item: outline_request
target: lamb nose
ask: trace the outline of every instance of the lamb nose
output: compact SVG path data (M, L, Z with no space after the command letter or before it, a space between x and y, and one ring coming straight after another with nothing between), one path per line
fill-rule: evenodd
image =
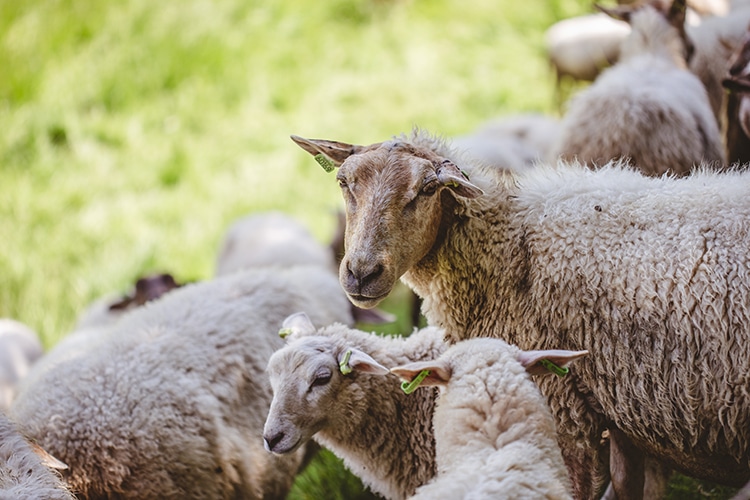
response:
M284 438L284 432L280 432L275 435L270 438L270 439L264 436L264 446L267 451L272 452L278 443Z

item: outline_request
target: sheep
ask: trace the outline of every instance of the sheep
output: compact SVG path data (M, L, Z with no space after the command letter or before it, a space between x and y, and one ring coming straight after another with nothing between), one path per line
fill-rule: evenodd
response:
M750 22L750 6L746 3L732 2L729 12L725 15L705 18L698 26L687 26L686 30L695 47L694 55L689 64L689 68L701 81L706 89L714 115L722 131L726 131L727 124L725 118L727 102L726 93L722 85L722 81L725 77L730 65L729 61L734 53L740 48Z
M263 450L262 429L272 396L264 370L269 357L284 342L272 334L289 314L306 309L318 323L352 323L349 304L334 275L315 266L298 266L287 269L255 269L182 287L123 316L117 324L103 329L88 351L58 353L54 348L29 374L9 412L24 433L70 466L63 476L71 488L85 498L284 498L303 459L304 450L285 457L274 457Z
M414 500L470 498L572 498L568 476L555 435L555 422L544 397L532 379L530 374L566 373L568 363L588 353L584 351L575 352L559 350L539 351L523 351L499 339L477 338L456 343L435 360L422 361L391 368L391 372L411 384L422 375L421 386L438 386L441 391L433 418L436 448L437 477L417 490Z
M750 249L750 173L698 170L687 178L647 177L618 161L594 171L576 162L541 165L521 173L485 168L454 159L449 145L419 129L410 135L366 146L292 136L294 141L321 163L336 169L347 211L346 250L338 278L351 300L363 307L373 307L386 297L399 277L421 297L428 324L445 328L450 342L481 336L498 337L523 349L560 348L591 351L592 356L581 361L574 376L555 385L543 380L539 382L558 424L558 438L577 498L595 498L607 477L607 445L601 439L603 431L610 430L610 448L621 467L612 482L617 493L632 486L629 498L639 498L643 488L638 459L622 452L630 447L693 476L737 486L750 478L749 400L745 395L750 364L750 279L748 272Z
M290 331L286 345L270 357L267 370L274 395L263 431L266 448L277 455L291 453L312 438L342 459L347 467L375 492L389 499L404 499L435 475L434 440L431 425L436 393L432 390L406 396L393 381L375 375L389 374L386 366L437 357L447 347L443 340L444 333L441 329L428 327L414 332L408 338L384 337L334 324L317 330L304 313L289 316L283 328ZM345 366L352 372L345 374L339 368L347 352L351 353Z
M477 160L503 168L520 169L528 168L538 161L547 157L559 132L560 124L558 119L537 113L530 113L501 117L488 121L469 134L453 137L452 142L456 148L465 150L468 156Z
M337 229L331 244L327 247L318 242L303 224L286 214L276 211L271 211L244 216L233 222L224 236L216 262L216 276L222 276L246 269L275 267L284 268L297 265L314 265L330 271L335 274L338 266L337 253L343 254L343 247L339 247L339 239L343 240L343 226ZM394 315L380 309L366 310L351 304L352 313L356 322L374 324L390 323L397 319ZM337 231L342 233L340 239Z
M31 367L43 354L43 348L36 332L21 322L7 318L0 318L0 411L7 411L16 394L18 384L26 375Z
M723 86L728 90L726 119L727 123L726 139L728 160L731 164L745 164L750 162L750 32L748 32L740 49L731 60L731 65L723 82Z
M706 91L699 79L688 70L686 64L691 47L684 34L685 0L674 0L668 11L662 12L649 3L630 10L606 11L629 20L632 30L622 43L618 63L602 72L593 84L573 97L562 120L562 129L551 158L576 159L596 167L616 158L627 158L645 173L656 176L667 172L677 175L687 175L699 162L712 163L719 167L726 165L726 157L717 121L711 110Z
M0 498L9 500L20 499L72 500L76 499L54 469L63 469L67 466L21 435L14 424L4 414L0 413Z
M87 307L80 315L75 326L75 330L84 330L113 324L117 322L123 314L159 297L172 290L181 286L170 273L158 273L138 278L132 290L123 296L107 296L97 300Z

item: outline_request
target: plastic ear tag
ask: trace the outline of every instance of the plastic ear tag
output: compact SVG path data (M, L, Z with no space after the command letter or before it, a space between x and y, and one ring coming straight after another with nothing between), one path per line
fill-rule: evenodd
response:
M410 382L405 382L407 381L402 382L401 387L402 391L406 394L410 394L415 391L424 379L430 374L430 370L423 370Z
M315 155L314 158L326 172L330 172L329 173L335 169L335 165L332 160L331 160L323 154L319 153L319 154Z
M339 363L340 371L343 375L346 375L352 372L352 369L348 364L352 353L351 350L347 350L345 353L343 358L341 362Z
M283 339L290 335L292 333L292 329L290 328L282 328L278 331L278 335Z
M551 372L563 378L569 372L569 368L559 366L550 361L546 359L539 360L539 362L542 366Z

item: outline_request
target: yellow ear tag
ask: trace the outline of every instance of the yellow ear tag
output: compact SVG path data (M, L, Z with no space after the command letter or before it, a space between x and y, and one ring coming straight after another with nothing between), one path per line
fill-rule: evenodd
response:
M323 154L320 153L314 156L314 158L321 166L325 171L329 173L335 169L335 165L332 160L331 160Z
M406 394L410 394L415 391L424 379L430 374L430 370L425 369L420 372L411 382L402 381L401 387L402 391Z

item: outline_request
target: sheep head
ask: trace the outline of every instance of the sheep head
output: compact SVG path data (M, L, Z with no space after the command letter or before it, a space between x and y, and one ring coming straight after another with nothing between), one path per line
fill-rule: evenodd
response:
M305 313L299 313L288 317L282 328L287 334L287 345L273 354L269 360L267 368L273 395L263 434L265 449L276 454L287 454L296 450L318 432L330 426L353 425L353 420L360 412L356 407L357 401L368 397L363 391L347 390L354 382L357 373L384 375L390 371L361 350L343 345L331 337L315 335L315 330Z
M340 265L339 276L342 286L353 303L364 308L373 308L386 297L401 276L426 256L436 242L448 197L475 197L483 194L452 161L435 153L432 149L400 139L364 146L353 145L332 141L308 139L294 136L291 138L306 151L318 158L323 154L326 163L338 169L336 176L344 197L346 209L345 254Z

